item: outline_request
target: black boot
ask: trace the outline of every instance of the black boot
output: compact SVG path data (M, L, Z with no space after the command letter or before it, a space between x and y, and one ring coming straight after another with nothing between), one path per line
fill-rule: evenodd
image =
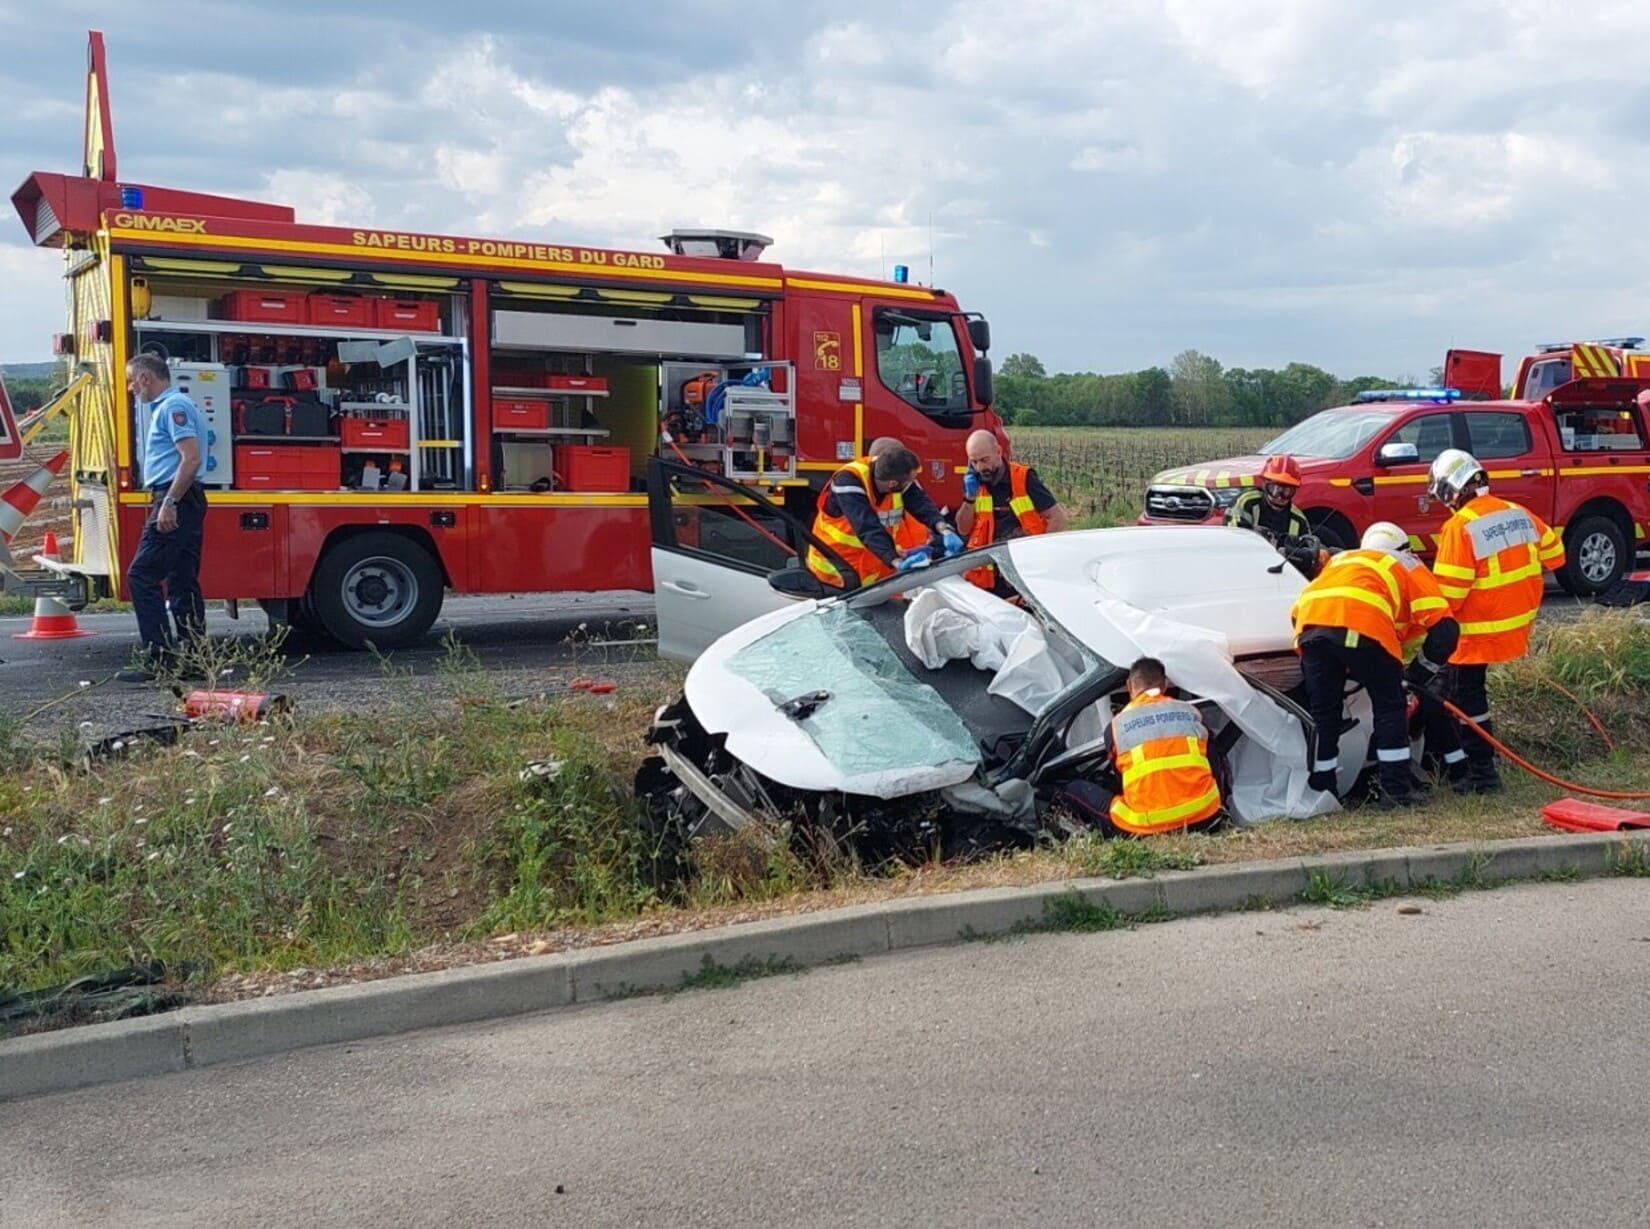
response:
M1383 764L1378 771L1380 790L1375 802L1382 809L1400 809L1424 805L1430 801L1430 795L1423 790L1415 788L1409 762L1392 764Z
M1503 791L1503 785L1499 777L1495 762L1493 758L1475 759L1469 761L1465 792L1480 795L1497 794Z
M1307 783L1309 789L1336 794L1338 783L1337 773L1332 770L1310 772Z

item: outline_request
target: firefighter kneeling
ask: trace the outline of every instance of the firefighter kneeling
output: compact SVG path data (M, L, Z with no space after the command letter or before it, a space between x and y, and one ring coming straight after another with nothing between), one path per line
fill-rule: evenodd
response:
M1445 668L1459 640L1459 628L1433 574L1398 544L1408 540L1396 527L1382 522L1367 530L1360 548L1337 554L1299 596L1291 613L1317 739L1308 782L1311 789L1336 792L1345 683L1348 676L1365 687L1373 708L1373 737L1383 806L1404 807L1426 801L1416 790L1411 770L1404 681L1420 690L1443 693L1449 677ZM1426 629L1422 649L1406 671L1402 661L1404 638Z
M1222 819L1223 800L1210 756L1208 732L1195 706L1167 695L1168 680L1163 662L1144 656L1133 663L1128 676L1129 702L1110 724L1111 757L1121 780L1121 789L1109 802L1109 820L1098 824L1108 836L1136 836L1186 830L1202 831L1215 827Z

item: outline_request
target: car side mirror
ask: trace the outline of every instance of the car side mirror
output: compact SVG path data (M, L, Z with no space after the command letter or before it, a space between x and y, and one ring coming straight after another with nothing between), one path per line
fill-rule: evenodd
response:
M990 406L994 399L993 373L990 359L981 353L974 358L974 383L976 398L981 405Z
M970 318L967 322L968 335L975 350L983 354L990 349L991 335L989 322L983 318Z
M1384 466L1419 463L1420 459L1417 444L1398 441L1390 441L1381 446L1376 457L1377 464Z

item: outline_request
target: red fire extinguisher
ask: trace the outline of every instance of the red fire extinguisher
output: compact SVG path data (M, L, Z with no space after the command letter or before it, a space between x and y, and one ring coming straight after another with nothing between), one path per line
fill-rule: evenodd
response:
M185 714L192 719L214 718L232 722L251 723L289 712L292 706L290 700L284 694L255 693L215 690L197 690L188 694L184 701Z

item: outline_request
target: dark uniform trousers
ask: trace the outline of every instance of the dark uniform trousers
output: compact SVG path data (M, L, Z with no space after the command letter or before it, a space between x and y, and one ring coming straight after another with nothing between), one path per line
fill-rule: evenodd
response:
M154 525L169 483L151 490L153 501L136 552L127 570L127 582L144 652L157 657L175 644L171 623L176 623L176 640L191 641L204 633L205 611L199 580L206 502L204 486L196 482L176 504L177 524L173 532L163 533Z
M1346 642L1350 635L1342 629L1311 628L1300 641L1302 671L1316 732L1316 761L1337 759L1344 706L1345 683L1348 676L1365 686L1373 708L1373 744L1377 751L1404 749L1408 748L1407 709L1403 689L1401 664L1375 640L1360 636L1351 647ZM1382 786L1393 786L1396 793L1407 789L1407 764L1381 763Z
M1482 663L1455 666L1455 687L1454 704L1486 730L1493 733L1493 726L1488 714L1490 708L1487 693L1487 666ZM1468 761L1483 770L1484 765L1493 765L1495 751L1472 726L1462 723L1460 727L1460 744L1466 753Z

